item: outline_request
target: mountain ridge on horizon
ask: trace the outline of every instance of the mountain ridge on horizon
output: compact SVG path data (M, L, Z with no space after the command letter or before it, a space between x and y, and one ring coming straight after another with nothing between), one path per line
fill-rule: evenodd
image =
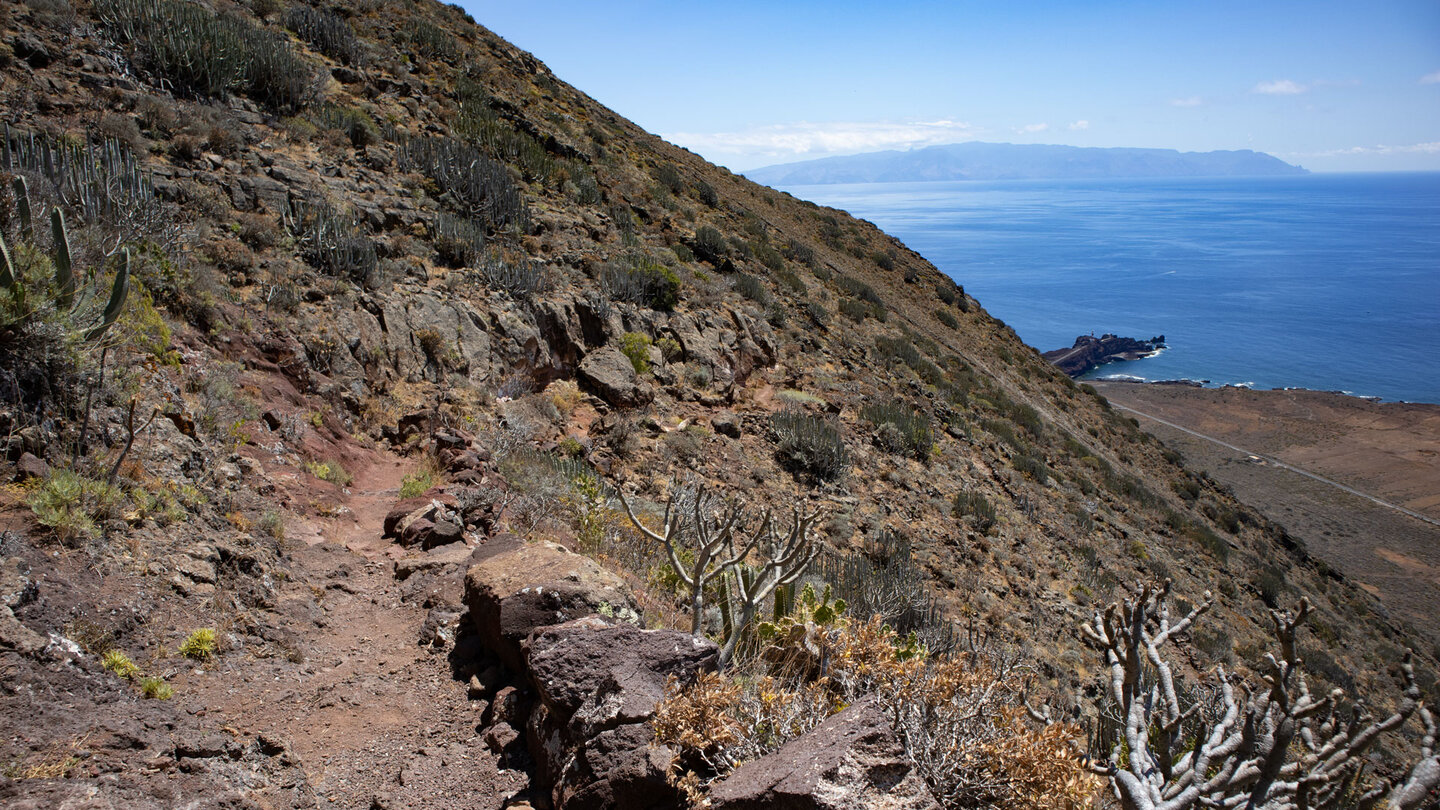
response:
M936 182L940 181L1168 177L1271 176L1310 174L1306 169L1285 162L1269 154L1247 150L1218 150L1206 152L1183 152L1173 149L1125 147L1082 147L1046 144L1018 144L973 141L907 150L889 150L770 165L742 172L746 178L767 185L887 182Z

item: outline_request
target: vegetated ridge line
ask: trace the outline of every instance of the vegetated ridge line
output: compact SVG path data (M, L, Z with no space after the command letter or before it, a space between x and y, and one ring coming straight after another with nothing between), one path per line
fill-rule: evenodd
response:
M1259 458L1271 464L1328 485L1435 526L1440 527L1440 521L1410 509L1387 501L1264 454L1251 451L1211 436L1206 435L1132 408L1111 401L1113 407L1145 418L1196 437L1222 446L1240 453Z

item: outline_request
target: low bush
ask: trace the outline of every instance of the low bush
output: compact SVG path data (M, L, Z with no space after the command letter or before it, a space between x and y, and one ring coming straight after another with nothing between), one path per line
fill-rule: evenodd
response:
M771 420L777 443L777 451L782 463L793 470L808 474L820 480L831 481L841 478L848 472L850 461L848 450L837 426L829 421L802 411L788 409L774 415Z
M828 624L811 621L800 623L768 665L730 678L706 672L689 685L672 680L654 718L656 738L677 750L672 767L678 782L699 803L707 786L745 761L756 759L819 725L826 717L869 695L877 699L921 777L944 808L1003 807L1027 810L1087 807L1102 783L1087 770L1079 751L1083 736L1077 726L1058 723L1036 726L1025 712L1026 677L1010 665L977 658L933 658L877 619L863 622L841 618ZM830 662L821 678L810 664L817 659Z
M281 113L295 112L311 102L320 88L313 67L295 51L289 39L230 14L216 14L203 6L181 0L101 0L94 5L104 27L112 37L135 50L145 65L181 90L207 96L223 98L234 92L243 92L261 104Z
M649 336L644 334L631 332L623 334L620 341L620 351L628 358L636 374L644 374L649 372L650 368L649 352L652 342Z
M719 266L729 254L731 248L724 236L715 227L706 225L697 229L691 248L697 257L714 265Z
M419 172L432 180L444 201L455 211L484 224L493 232L522 231L528 226L529 214L520 189L515 183L505 165L485 155L476 147L457 139L441 137L416 137L403 140L397 154L401 169Z
M214 628L201 628L191 633L180 646L178 651L182 656L199 661L208 661L217 653L217 636Z
M363 47L348 22L341 16L306 5L295 3L288 8L284 16L284 25L296 33L299 38L308 43L321 53L348 65L357 65L362 61Z
M658 311L669 312L679 303L681 282L675 271L642 255L631 255L617 262L607 263L601 273L600 284L603 292L610 300L642 304Z
M143 696L148 699L167 700L173 696L173 688L160 677L148 676L140 679L140 685Z
M956 494L952 506L952 514L956 517L962 519L968 519L975 530L983 534L988 532L995 526L997 518L996 508L983 493L975 491L967 491Z
M549 275L545 266L527 257L521 257L513 261L507 260L497 255L491 255L481 263L479 271L487 286L494 290L506 293L514 298L523 300L537 293L545 291L549 286Z
M898 400L865 405L861 410L861 416L881 431L882 445L888 451L907 455L921 461L928 461L934 445L934 434L930 416ZM893 437L890 442L882 441L885 436ZM891 429L886 431L888 425Z
M757 278L742 272L737 272L734 276L735 289L743 296L762 305L767 305L771 297L761 281Z
M315 268L329 275L347 279L369 286L375 286L379 281L379 260L374 243L368 236L356 217L322 200L305 201L296 199L289 206L284 218L287 230L295 240L302 257Z
M122 651L112 648L104 653L101 660L102 668L123 679L132 680L140 673L139 667Z

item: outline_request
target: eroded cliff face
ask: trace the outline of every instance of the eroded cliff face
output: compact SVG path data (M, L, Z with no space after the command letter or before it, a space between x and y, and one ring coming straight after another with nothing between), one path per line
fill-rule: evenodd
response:
M970 637L1021 648L1057 701L1071 704L1095 686L1073 627L1132 581L1173 577L1178 595L1222 594L1212 625L1192 635L1190 667L1252 658L1267 638L1267 605L1310 593L1322 631L1306 652L1326 680L1370 695L1388 692L1382 665L1405 637L1375 601L1300 548L1039 357L921 257L866 223L748 182L636 128L450 7L357 2L310 13L225 2L193 7L254 48L288 52L295 94L238 73L218 90L201 85L157 51L164 28L122 25L126 1L88 5L4 3L1 90L8 119L0 226L18 261L40 278L54 247L44 227L25 229L19 207L66 210L77 264L109 279L121 245L131 247L133 285L125 315L105 347L69 344L42 359L5 332L7 452L24 483L5 492L3 556L25 579L0 630L7 670L0 757L16 764L1 796L35 801L97 790L115 800L309 806L322 797L347 805L499 806L528 790L555 711L521 672L486 675L499 661L465 632L464 571L491 555L541 539L581 549L630 583L644 623L688 629L688 618L656 572L663 559L626 535L595 476L656 504L684 484L705 484L760 509L809 500L826 509L818 536L830 556L863 555L876 570L903 572L927 633L961 621ZM784 449L773 416L797 413L835 430L837 472ZM177 693L162 704L101 665L106 651L121 652ZM64 467L92 485L60 513L33 505ZM219 629L220 647L208 661L178 656L179 642L200 627ZM75 180L87 153L97 182ZM84 685L51 687L57 671Z

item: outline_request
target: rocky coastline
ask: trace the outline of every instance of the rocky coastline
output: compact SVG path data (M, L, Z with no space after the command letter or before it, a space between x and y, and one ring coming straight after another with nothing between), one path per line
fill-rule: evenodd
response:
M1042 357L1073 378L1078 377L1095 368L1114 361L1138 359L1152 355L1162 349L1166 348L1164 335L1155 336L1146 341L1107 333L1098 338L1092 334L1078 337L1072 347L1043 352Z

